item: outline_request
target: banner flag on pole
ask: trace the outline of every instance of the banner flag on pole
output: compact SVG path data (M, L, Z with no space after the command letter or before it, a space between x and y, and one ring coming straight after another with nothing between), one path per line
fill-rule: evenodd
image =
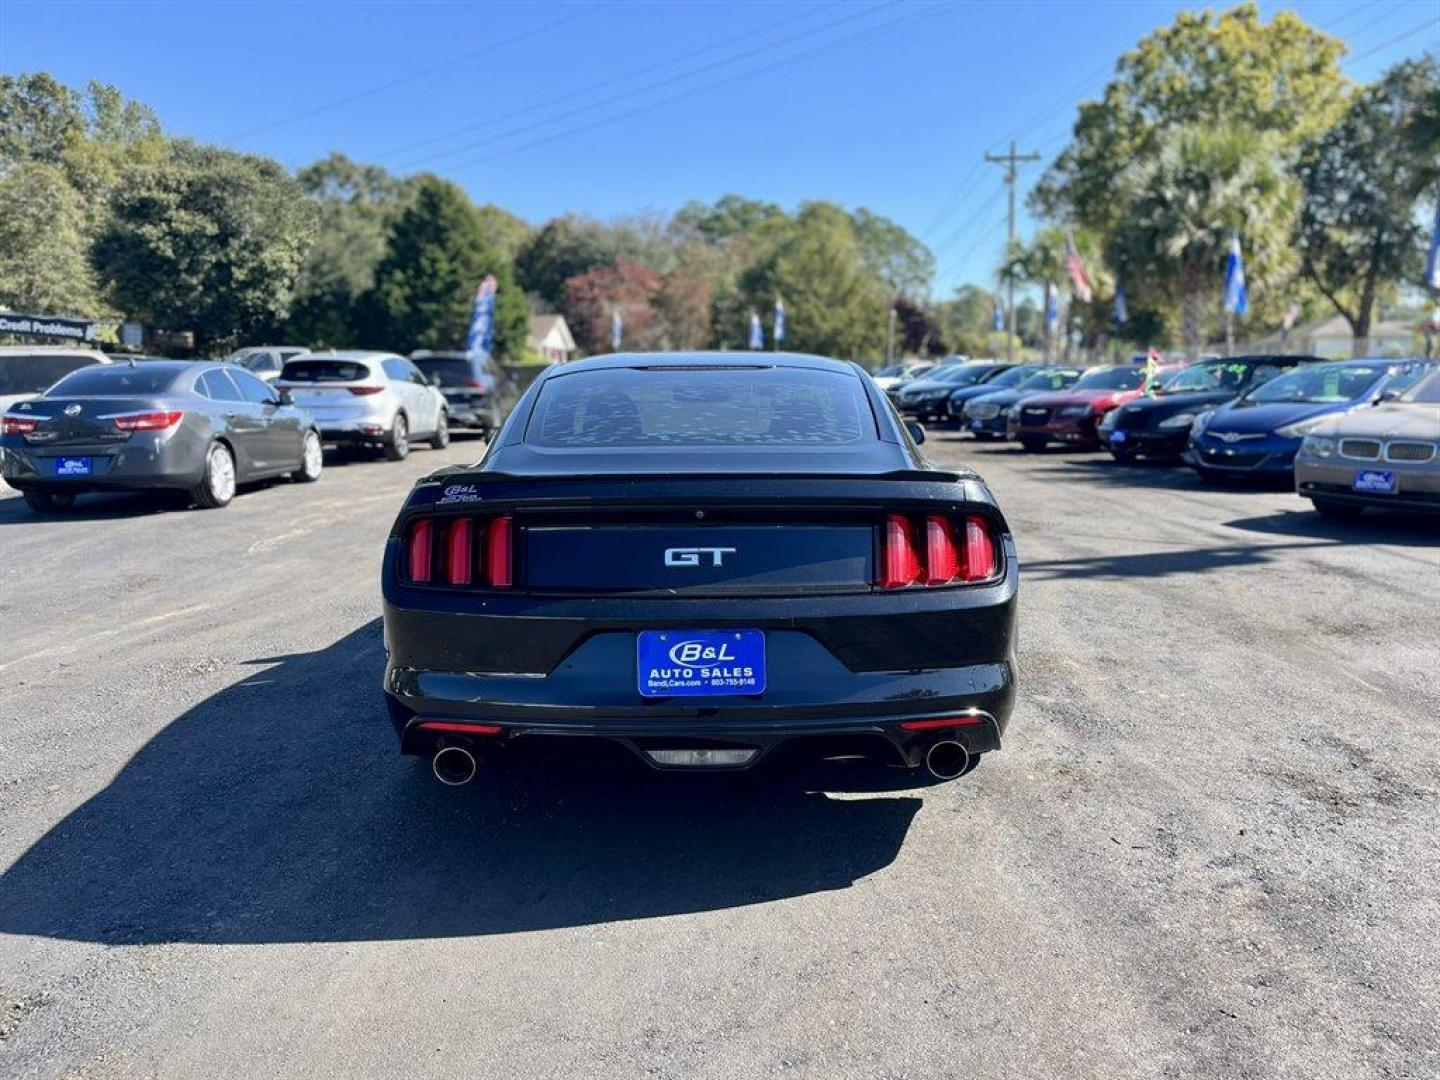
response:
M1232 234L1230 248L1226 258L1224 288L1224 309L1238 315L1244 315L1248 309L1248 292L1245 277L1240 238L1238 232Z
M778 296L775 302L773 339L777 348L785 339L786 334L785 321L785 309L783 301Z
M479 286L475 295L474 305L465 343L466 351L491 353L493 345L495 300L498 283L494 275L487 275Z
M1045 318L1048 332L1053 335L1059 322L1058 290L1052 282L1047 282L1045 288Z
M1114 303L1114 313L1113 320L1117 326L1125 324L1128 320L1128 307L1123 283L1117 282Z
M618 304L612 310L611 335L612 351L619 352L623 338L623 318Z
M999 332L1003 330L1005 325L1004 318L1004 313L998 295L994 302L993 325L994 331Z
M758 313L752 312L751 316L750 325L749 348L753 350L758 350L762 349L764 344L763 331Z
M1425 272L1424 283L1432 290L1440 291L1440 198L1437 198L1436 215L1429 256Z
M1074 242L1073 232L1067 232L1066 241L1065 264L1072 283L1072 290L1076 298L1087 303L1091 301L1093 294L1090 280Z

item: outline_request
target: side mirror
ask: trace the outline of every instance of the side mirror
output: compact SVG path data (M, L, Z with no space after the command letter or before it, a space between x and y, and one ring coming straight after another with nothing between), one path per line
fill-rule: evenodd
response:
M924 427L918 422L914 421L905 421L905 427L912 439L917 445L925 442L926 436Z
M1400 391L1393 389L1388 389L1378 392L1372 399L1372 404L1377 406L1398 400L1400 396Z
M426 377L429 385L437 387L441 386L441 380L438 374L432 374Z
M279 406L290 406L294 404L294 400L291 392L287 389L280 389L276 391Z

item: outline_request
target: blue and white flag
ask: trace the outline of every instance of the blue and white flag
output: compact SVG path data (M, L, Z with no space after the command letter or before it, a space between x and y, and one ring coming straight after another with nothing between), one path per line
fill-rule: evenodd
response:
M1114 303L1114 311L1113 320L1117 326L1122 325L1128 321L1128 308L1124 288L1122 283L1117 282Z
M611 337L612 351L619 352L623 339L623 318L620 309L617 305L612 310Z
M1059 321L1059 314L1057 290L1053 283L1047 282L1045 289L1045 318L1048 332L1053 335Z
M775 302L773 338L774 342L777 347L785 340L786 333L785 324L785 308L782 300L777 297Z
M476 292L472 316L467 334L465 346L467 351L489 354L493 346L495 301L497 288L497 280L494 275L486 275Z
M1230 248L1226 258L1224 288L1224 309L1242 316L1248 311L1248 292L1246 282L1239 233L1233 233Z
M1424 282L1430 289L1440 291L1440 198L1437 198L1436 216L1430 252L1424 278Z
M1002 307L998 298L997 298L994 305L993 322L993 329L997 332L1001 331L1005 328L1004 313Z
M750 322L749 348L753 350L759 350L763 348L764 342L763 331L760 319L758 313L752 312Z

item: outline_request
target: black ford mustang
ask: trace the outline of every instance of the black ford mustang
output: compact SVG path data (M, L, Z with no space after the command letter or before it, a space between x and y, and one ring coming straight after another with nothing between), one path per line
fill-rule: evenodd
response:
M403 753L432 757L436 776L453 785L473 778L477 761L501 759L512 744L588 736L624 746L655 768L740 769L759 763L781 747L822 757L864 755L953 779L1000 745L1015 695L1018 568L1013 538L991 493L975 473L943 471L926 462L890 404L856 365L800 354L614 354L549 369L525 394L478 466L450 466L419 480L391 530L382 569L387 661L383 690Z

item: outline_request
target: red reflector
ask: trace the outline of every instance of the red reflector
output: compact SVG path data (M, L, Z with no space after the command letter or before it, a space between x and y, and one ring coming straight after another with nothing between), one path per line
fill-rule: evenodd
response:
M983 724L987 720L985 716L977 714L968 714L963 716L902 721L899 727L908 731L922 731Z
M472 524L470 518L458 518L452 522L449 528L447 543L447 577L450 584L469 585L472 579Z
M365 385L361 386L352 386L348 388L350 393L357 396L366 396L380 393L386 388L383 386L376 386Z
M3 419L3 434L28 434L36 430L39 423L39 419L11 416L6 415Z
M500 734L503 729L500 725L438 722L422 722L416 726L420 730L438 732L483 735L491 736Z
M428 582L431 577L432 522L425 518L414 523L411 527L409 536L408 559L409 579L415 582Z
M966 519L965 540L964 580L968 582L983 580L993 576L997 570L994 542L986 522L982 517L972 516Z
M164 430L177 425L184 416L182 411L155 411L118 415L110 418L116 427L123 431L141 431Z
M926 517L926 585L945 584L955 579L959 573L959 557L955 544L950 522L944 516L931 515Z
M488 526L486 542L486 574L488 582L494 588L509 588L512 584L512 518L507 515L494 519Z
M913 584L920 578L921 570L912 537L909 522L901 515L888 515L885 524L885 541L883 547L883 565L880 585L886 588L896 588Z

